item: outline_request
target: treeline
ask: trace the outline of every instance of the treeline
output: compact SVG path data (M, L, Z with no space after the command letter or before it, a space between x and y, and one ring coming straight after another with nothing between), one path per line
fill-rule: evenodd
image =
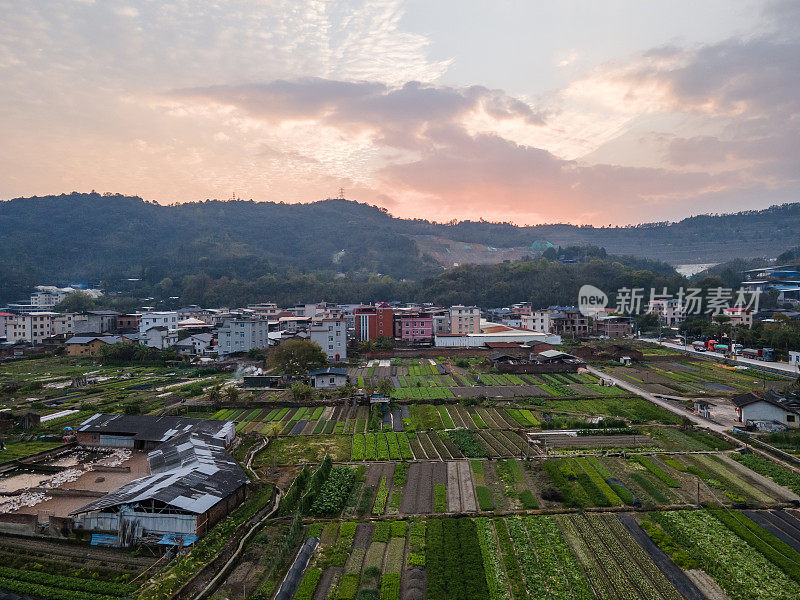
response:
M343 200L329 200L307 204L242 201L210 201L164 206L124 195L71 193L56 196L21 198L0 203L0 303L24 298L35 284L97 283L124 296L136 296L159 283L182 290L185 276L200 276L195 286L226 278L238 282L254 282L262 277L299 278L313 272L315 281L305 283L311 287L336 288L328 279L347 272L362 282L376 274L396 280L423 280L442 271L441 265L421 252L413 237L422 235L501 247L541 247L545 241L562 247L593 246L606 248L610 254L629 255L678 263L712 262L731 255L752 256L755 252L775 255L800 243L800 203L737 215L697 216L678 223L629 228L576 226L565 224L518 227L511 224L467 221L442 224L421 220L396 219L379 207ZM661 267L645 262L629 263L630 268L660 271Z
M607 292L613 304L617 289L624 287L643 287L648 295L653 287L660 292L665 287L672 293L688 281L673 271L670 275L630 268L620 263L595 258L586 262L566 264L542 258L494 265L464 265L419 281L395 279L387 276L371 275L364 278L351 273L342 277L331 277L323 273L264 275L254 279L243 279L224 277L214 278L207 274L193 275L158 283L140 292L152 298L159 308L173 308L194 304L206 307L228 306L233 307L270 300L283 307L308 302L325 301L337 303L366 303L393 300L405 302L431 302L439 305L474 304L484 307L500 307L523 301L530 301L536 306L577 304L579 288L585 284L594 285ZM99 299L92 305L101 306L107 303L120 307L129 304L129 299ZM60 308L75 307L78 303L69 297Z

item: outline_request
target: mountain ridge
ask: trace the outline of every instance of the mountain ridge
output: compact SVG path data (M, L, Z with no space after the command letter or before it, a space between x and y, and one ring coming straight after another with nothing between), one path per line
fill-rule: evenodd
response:
M777 205L764 210L722 215L698 215L673 223L652 223L628 227L601 227L552 224L520 227L507 223L466 221L444 224L418 219L399 219L382 208L349 200L332 199L303 204L233 200L161 205L123 194L73 193L54 196L19 198L0 202L0 275L2 300L23 297L32 285L59 281L115 281L139 277L151 281L203 272L212 277L251 279L267 274L328 273L384 274L399 280L418 280L442 272L444 265L415 241L416 236L435 236L447 242L520 250L512 259L537 256L548 244L559 246L595 245L606 249L609 254L633 256L676 264L723 262L733 257L749 258L778 255L787 248L800 245L800 203Z

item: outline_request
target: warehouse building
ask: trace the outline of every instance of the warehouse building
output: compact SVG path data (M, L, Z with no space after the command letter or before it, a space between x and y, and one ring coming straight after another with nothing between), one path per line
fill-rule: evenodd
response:
M72 512L74 528L99 535L116 545L127 546L133 543L148 543L189 545L207 532L245 499L248 477L226 449L235 434L234 423L187 418L116 415L94 415L79 427L78 434L96 445L116 447L147 447L157 445L148 455L150 473Z
M95 414L79 425L76 432L76 438L79 444L87 446L119 447L146 450L151 450L180 434L187 433L203 433L215 438L223 440L226 448L235 436L235 423L225 421L162 416L110 414Z

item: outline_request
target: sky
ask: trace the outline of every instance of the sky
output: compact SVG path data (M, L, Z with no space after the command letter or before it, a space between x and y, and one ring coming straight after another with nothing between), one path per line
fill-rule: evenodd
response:
M236 197L258 201L309 202L339 196L384 207L396 216L444 221L482 218L524 224L563 222L602 225L677 220L694 214L745 211L800 200L800 2L780 0L746 1L559 0L555 2L511 0L218 1L0 0L0 199L91 190L135 195L164 204Z

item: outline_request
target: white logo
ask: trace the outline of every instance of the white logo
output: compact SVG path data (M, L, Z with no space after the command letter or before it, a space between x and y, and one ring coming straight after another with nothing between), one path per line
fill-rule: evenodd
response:
M579 289L578 307L580 312L585 316L590 317L594 317L608 305L608 297L603 291L592 285L585 284Z

